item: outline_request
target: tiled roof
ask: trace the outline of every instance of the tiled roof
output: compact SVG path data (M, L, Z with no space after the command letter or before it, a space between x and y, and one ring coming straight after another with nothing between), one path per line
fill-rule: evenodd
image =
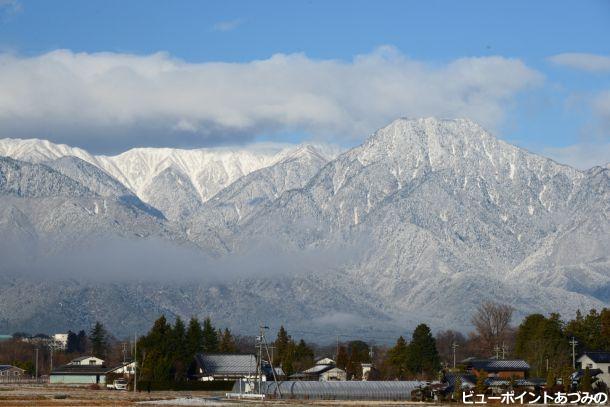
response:
M251 354L200 354L202 353L196 355L197 362L204 372L203 374L222 376L240 376L252 374L256 372L257 361L255 355Z
M610 352L585 352L582 356L586 355L587 356L596 363L610 363Z
M104 365L74 365L68 364L66 365L60 366L55 369L51 372L51 375L82 375L80 374L89 375L99 375L105 374L110 370Z
M523 360L519 359L470 359L466 361L466 365L475 369L479 370L483 370L488 372L507 371L520 371L529 370L530 368L529 364Z

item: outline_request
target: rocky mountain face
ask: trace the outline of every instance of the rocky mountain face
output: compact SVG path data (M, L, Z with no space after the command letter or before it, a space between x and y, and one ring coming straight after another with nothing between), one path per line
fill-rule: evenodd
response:
M347 332L405 331L423 320L438 329L468 327L472 311L484 299L494 299L514 305L518 318L526 313L559 311L568 314L610 304L609 167L581 172L496 139L478 125L468 120L400 119L374 133L364 144L337 156L312 146L259 151L136 149L114 157L94 156L84 151L41 141L0 139L0 160L0 230L16 241L54 237L65 247L93 234L184 248L169 266L177 268L148 279L146 268L135 259L126 259L133 270L112 281L78 279L33 283L4 265L0 318L10 328L44 325L45 329L66 329L78 314L81 325L100 318L120 333L147 326L156 314L210 316L238 331L247 332L262 320L295 328L329 327ZM43 290L48 293L27 304L16 293ZM179 281L171 277L181 270L191 270ZM42 318L60 303L63 308L48 318ZM132 313L145 316L140 320L126 317Z

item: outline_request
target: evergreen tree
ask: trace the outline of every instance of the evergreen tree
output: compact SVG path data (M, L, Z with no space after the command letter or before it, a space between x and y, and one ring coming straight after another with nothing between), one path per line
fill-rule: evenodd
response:
M208 316L204 321L203 328L203 351L207 353L213 353L218 352L219 344L218 335L216 330L212 324L211 320Z
M313 351L302 338L296 346L295 346L293 341L292 345L294 348L293 356L294 354L294 361L295 361L293 366L295 370L300 371L305 369L311 366L314 362L314 353Z
M187 353L186 338L185 326L181 318L177 316L172 332L172 340L171 338L173 352L171 354L173 361L173 368L174 380L181 381L186 379L188 365L189 365L193 357L194 356Z
M592 391L592 379L589 367L586 367L584 374L581 380L579 390L583 392L587 392L591 393Z
M76 352L80 353L84 353L87 352L88 344L88 338L86 333L84 330L80 330L77 336L77 343Z
M78 337L74 332L70 331L69 330L67 336L66 353L73 353L78 352L79 346L79 342Z
M90 333L90 338L92 354L96 357L103 359L105 359L108 346L108 337L107 332L103 325L99 322L97 322L93 328Z
M221 338L219 346L219 351L223 353L233 353L237 352L237 347L234 339L229 329L225 328L220 337Z
M600 314L600 322L601 344L601 349L605 351L610 351L610 309L604 308Z
M415 329L412 340L408 347L408 353L407 366L410 371L416 374L422 374L428 377L434 377L436 373L440 368L440 360L436 346L435 340L431 333L430 328L424 324L420 324Z
M166 320L165 316L160 316L155 322L148 334L140 339L138 343L138 358L141 362L140 370L142 377L146 380L161 382L166 382L172 378L173 368L173 352L172 348L173 330Z
M203 352L203 332L201 326L199 322L196 318L192 317L189 322L187 330L185 339L186 353L190 357L194 357L198 353Z
M349 363L349 355L345 346L341 345L338 350L338 353L336 359L336 366L341 369L346 370Z
M455 376L454 387L453 396L454 400L461 404L462 400L462 382L460 374Z
M394 378L402 380L406 379L408 374L408 347L406 342L404 338L400 336L397 341L394 347L390 348L387 353L388 364L392 367Z
M483 371L477 376L476 384L475 385L476 393L479 394L485 394L487 387L486 388L485 382L487 378L487 374Z
M546 380L546 385L547 389L550 389L555 386L556 382L556 379L554 374L553 369L549 369L547 373Z
M571 373L571 368L567 366L564 366L561 371L562 386L564 391L565 392L569 392L571 389L571 381L570 377Z
M277 354L277 358L281 363L285 358L288 355L291 339L286 330L282 325L278 332L277 337L274 344L276 349Z

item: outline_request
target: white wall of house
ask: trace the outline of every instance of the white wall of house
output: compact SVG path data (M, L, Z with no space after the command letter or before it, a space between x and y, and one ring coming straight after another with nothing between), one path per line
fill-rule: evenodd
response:
M346 371L343 370L339 368L333 368L320 374L319 379L319 381L345 381L347 380L347 376Z
M80 384L84 385L89 384L98 384L102 385L105 384L106 379L105 375L70 375L52 374L49 378L50 384Z
M90 356L85 358L72 360L69 364L72 365L103 365L105 361L101 359L93 356Z
M580 364L580 365L583 370L588 367L591 369L600 369L603 373L596 377L605 383L610 386L610 363L597 363L593 361L590 357L584 354L577 360Z
M111 371L111 373L121 374L126 375L130 375L134 373L135 369L135 362L131 362L123 366L121 366Z

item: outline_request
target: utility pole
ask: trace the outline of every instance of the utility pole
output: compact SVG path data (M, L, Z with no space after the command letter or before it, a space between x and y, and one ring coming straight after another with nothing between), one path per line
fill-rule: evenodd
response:
M126 362L126 349L127 343L125 342L123 342L122 345L123 362L124 365Z
M39 347L35 348L35 375L36 381L38 378L38 357Z
M340 337L341 336L337 335L336 342L336 350L335 361L335 365L337 362L337 360L339 352L339 343Z
M505 359L505 355L506 349L505 344L506 343L502 342L502 359Z
M494 348L494 350L496 354L496 359L499 359L500 348L497 344Z
M53 355L54 347L52 344L50 347L49 345L50 357L50 373L53 369Z
M134 367L133 371L134 377L134 393L136 393L137 389L137 335L138 334L134 333Z
M569 343L572 345L572 355L573 365L573 369L575 369L575 348L578 343L573 336Z
M453 353L453 369L456 369L456 351L459 346L458 344L454 342L452 345Z
M265 330L269 329L269 327L265 326L261 326L260 330L261 336L261 349L264 344L266 350L267 356L269 360L270 367L272 371L272 374L280 399L282 398L282 395L280 387L277 380L275 369L271 360L271 357L269 352L269 348L267 343L265 334ZM262 371L262 364L261 366L261 373Z

